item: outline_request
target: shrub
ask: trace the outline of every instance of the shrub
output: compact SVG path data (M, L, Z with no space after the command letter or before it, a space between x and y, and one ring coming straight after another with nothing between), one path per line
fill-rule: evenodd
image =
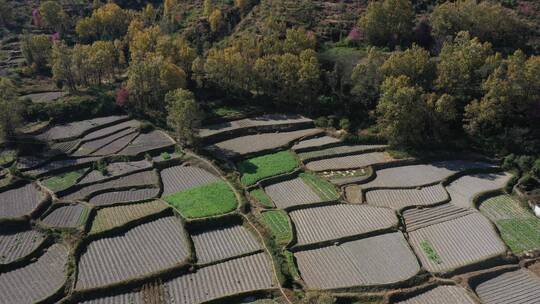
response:
M102 159L101 159L97 161L93 164L93 169L98 171L103 175L107 175L108 173L107 167L107 163Z
M328 121L326 117L318 117L314 122L315 126L319 127L324 128L328 127Z
M340 128L344 130L349 131L350 127L350 122L348 118L342 118L341 120L340 118L339 124Z
M170 154L167 152L163 152L161 153L161 157L163 160L167 160L171 158Z
M534 176L538 178L540 178L540 158L538 158L534 163L531 171Z
M503 169L508 171L516 168L516 162L515 164L516 157L514 154L510 154L506 156L503 161L502 166Z
M153 124L147 121L142 121L139 127L139 131L142 133L148 133L154 130L155 128Z
M516 159L516 163L521 172L528 172L531 170L534 160L535 159L531 156L523 155L517 158Z

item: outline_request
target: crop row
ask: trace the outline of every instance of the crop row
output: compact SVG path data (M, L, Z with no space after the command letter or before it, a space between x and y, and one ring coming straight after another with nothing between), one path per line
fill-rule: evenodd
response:
M0 264L7 264L19 259L23 258L31 253L40 246L45 239L45 236L41 233L35 230L28 229L20 230L13 230L3 229L0 233Z
M380 189L366 192L366 201L368 204L378 206L390 208L397 210L410 206L416 206L423 205L423 206L441 203L449 199L448 194L440 183L435 185L420 188L404 189Z
M91 233L98 233L109 230L113 228L118 227L149 215L158 213L169 207L161 201L153 201L151 202L141 203L104 208L97 210L92 223Z
M91 204L98 206L102 206L114 204L127 203L144 201L152 199L157 197L161 189L154 187L145 187L147 188L135 189L122 190L116 191L112 191L101 193L91 197L88 201Z
M502 173L490 173L470 175L464 176L457 179L447 186L447 190L449 193L452 200L452 203L459 207L466 208L473 208L473 200L479 193L503 188L510 179L512 175L508 173L504 172Z
M340 142L341 141L337 138L329 136L320 136L322 137L318 137L310 139L303 140L296 144L292 146L291 150L298 152L307 149L312 148L321 147L332 144L336 144Z
M383 149L387 146L383 145L342 145L339 146L321 149L313 151L305 152L298 153L299 158L304 161L314 160L347 155L360 153Z
M215 182L220 180L218 177L203 169L193 166L175 166L164 169L160 172L163 184L163 195L167 195L186 190L195 187Z
M106 117L98 118L93 119L80 121L69 123L62 125L55 126L40 134L35 137L39 139L45 141L53 141L67 139L71 138L78 137L89 131L100 127L106 125L125 120L128 116L110 116Z
M340 170L347 169L352 169L365 167L376 164L381 163L385 163L391 161L392 159L388 153L384 152L372 152L370 153L358 154L332 158L317 160L310 162L306 163L306 168L312 171Z
M40 190L38 190L36 185L32 184L26 184L26 185L0 193L0 218L5 218L20 217L25 215L29 215L32 211L36 209L45 196Z
M540 296L540 278L527 270L515 270L517 271L506 272L479 284L475 290L484 304L533 304L538 303Z
M42 222L49 226L53 227L66 228L75 228L85 224L89 209L84 206L80 204L76 205L68 205L59 207L55 209L42 220Z

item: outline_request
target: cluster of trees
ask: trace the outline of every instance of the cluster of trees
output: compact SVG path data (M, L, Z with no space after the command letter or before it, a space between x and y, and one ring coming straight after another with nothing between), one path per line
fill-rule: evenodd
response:
M3 111L0 111L0 140L7 141L14 137L16 128L20 125L21 119L22 105L17 100L17 95L16 88L13 82L9 79L4 77L0 77L0 107Z
M94 10L91 16L80 19L76 25L75 30L79 38L84 42L89 42L97 40L113 40L122 38L126 33L131 20L134 16L134 12L129 10L125 10L114 3L108 3Z

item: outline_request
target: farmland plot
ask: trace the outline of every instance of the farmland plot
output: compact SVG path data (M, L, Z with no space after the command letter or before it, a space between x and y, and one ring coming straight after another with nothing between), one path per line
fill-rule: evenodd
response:
M124 162L116 162L108 164L106 167L107 174L105 175L101 172L97 170L94 170L89 173L79 181L79 184L82 184L98 182L118 176L149 169L152 167L152 163L145 160L140 161Z
M199 264L205 264L214 262L258 251L264 249L261 245L250 231L241 225L231 226L221 227L217 229L204 231L192 235L192 239L195 247L195 251L197 256L197 260Z
M96 156L89 156L91 157L75 158L67 158L59 160L55 160L44 164L37 167L29 168L31 170L26 170L25 173L30 175L37 176L41 176L48 173L51 173L51 171L63 169L75 166L82 166L86 164L89 164L101 158Z
M267 194L278 208L284 209L288 207L300 205L305 205L323 201L316 192L299 177L286 181L277 183L269 186L264 189Z
M23 303L32 303L50 296L64 285L66 278L64 271L65 266L68 259L68 252L67 248L60 244L56 244L48 248L46 252L34 261L29 264L0 275L0 303L4 304Z
M159 213L168 208L167 205L159 201L153 201L151 202L134 204L112 207L104 208L97 210L96 215L93 220L92 227L90 233L98 233L109 230L113 228L121 226L141 218L154 214Z
M287 151L281 151L279 152L260 156L248 159L243 161L238 164L238 169L242 175L241 180L242 184L247 185L251 185L262 179L273 176L293 171L297 166L297 160L291 152Z
M41 221L48 226L52 227L65 228L75 228L81 226L85 223L89 213L89 209L84 206L80 204L75 205L68 205L56 208Z
M361 186L365 189L373 187L411 187L425 185L438 182L454 174L468 169L485 168L491 168L494 166L485 162L467 161L449 161L435 162L427 164L413 165L388 168L377 170L375 179Z
M174 146L174 142L166 135L162 131L155 130L148 133L142 133L136 138L127 146L118 153L121 155L128 155L133 156L142 154L148 152L164 149Z
M501 195L487 199L479 207L481 213L488 217L491 221L495 223L500 232L502 238L514 253L518 254L526 251L540 248L540 219L536 218L529 210L523 207L509 195Z
M133 131L124 136L121 137L113 141L93 152L92 155L99 155L104 156L108 155L115 154L127 147L138 135L139 137L139 133L135 131Z
M4 227L0 233L0 264L7 264L19 259L23 258L33 252L42 244L45 239L45 235L35 230L26 229L22 230L9 230Z
M513 175L506 173L490 173L488 174L479 174L463 176L453 182L446 187L452 199L452 203L459 207L466 208L473 208L473 200L479 193L503 188Z
M186 260L189 254L185 232L179 220L174 217L166 217L134 227L119 236L102 238L90 243L80 258L79 263L79 271L76 284L76 289L88 289L142 276L171 267Z
M475 291L484 304L533 304L538 303L540 296L540 278L527 270L521 269L515 271L507 272L481 283L476 287Z
M71 171L58 175L48 178L42 181L42 184L50 190L56 192L67 189L77 183L77 182L85 173L89 169L85 168L83 169L75 170Z
M353 169L365 167L376 164L381 163L385 163L393 160L389 154L385 152L370 152L372 153L359 154L325 159L313 161L306 164L306 168L313 171L338 170L349 169Z
M219 135L228 134L234 134L234 132L244 129L269 126L276 128L289 125L305 125L312 124L312 120L298 115L276 114L270 114L257 117L238 120L205 126L199 129L198 132L199 137L204 138L215 137Z
M261 220L264 224L270 231L273 236L278 243L283 245L287 244L291 241L293 233L292 232L292 227L288 216L286 212L282 210L269 210L261 213Z
M120 140L124 137L128 137L131 134L136 134L136 130L132 129L124 129L124 130L114 133L110 135L93 140L88 141L80 145L76 151L71 154L77 157L91 155L106 155L106 153L101 153L100 150L113 143L116 141ZM117 152L109 148L110 153ZM116 149L119 150L124 147L121 146ZM125 142L124 146L127 144Z
M396 232L344 243L337 246L330 246L317 249L302 251L295 253L300 273L309 289L329 289L398 283L414 276L420 269L416 258L410 249L402 233Z
M80 121L69 123L62 125L55 126L42 133L37 135L36 138L45 141L56 141L65 140L81 136L88 131L126 120L129 117L125 116L110 116L106 117L92 119Z
M80 141L78 139L74 139L74 140L62 142L54 142L49 144L49 148L46 152L47 157L48 156L54 156L64 154L68 154L72 152L78 145Z
M423 265L428 271L436 273L446 272L502 255L506 252L506 247L497 234L487 219L477 211L470 214L446 221L419 228L412 231L408 231L410 243Z
M80 200L84 199L93 193L109 189L123 188L127 188L131 187L151 185L157 185L158 181L158 178L154 171L150 170L140 172L120 177L106 182L84 186L82 188L72 190L75 191L61 197L61 199L66 200Z
M321 242L386 229L397 226L398 220L394 212L389 209L363 205L338 204L334 205L302 209L293 211L289 214L296 228L298 245L303 245Z
M118 133L127 129L135 129L140 126L140 122L133 120L129 120L120 123L91 132L81 138L81 142L83 143L96 140L102 138Z
M403 301L397 302L397 304L427 304L431 303L446 304L474 304L476 303L467 292L465 289L459 286L449 286L439 286L435 288Z
M160 189L153 187L147 187L149 188L123 190L117 191L113 191L101 193L91 197L88 202L96 206L102 206L114 204L127 203L144 201L152 199L157 197L159 193Z
M411 206L429 205L441 203L449 199L449 195L441 184L436 184L436 185L419 188L403 189L381 189L369 191L366 194L366 202L371 205L390 208L396 210L400 210L403 208Z
M36 185L32 184L26 184L26 185L13 189L5 191L0 193L0 218L10 218L28 215L35 210L45 197L45 195L39 190L38 190Z
M272 289L277 287L273 280L271 260L263 253L257 254L248 256L201 268L195 272L181 276L166 283L166 288L170 297L169 302L177 304L189 304L200 303L219 298L239 293L260 290Z
M407 231L412 231L448 221L471 214L477 213L475 210L462 208L457 207L451 204L442 205L430 208L418 208L406 210L403 214L404 221Z
M329 136L322 136L320 137L314 138L300 141L300 142L294 145L293 144L292 150L298 152L306 149L318 147L323 147L327 145L335 144L340 142L341 141L337 138Z
M94 299L90 300L82 301L76 303L80 304L145 304L142 298L141 291L131 291L133 292L124 293L116 295L112 295Z
M193 166L175 166L164 169L160 172L163 185L163 196L182 191L195 187L215 182L220 180L220 178L201 168Z
M322 129L306 129L289 132L267 133L238 137L220 142L208 147L206 148L218 155L227 158L231 158L278 148L287 145L293 141L303 137L315 135L321 133Z
M341 145L343 146L332 147L313 151L305 152L298 153L299 158L303 161L307 161L334 157L347 155L350 154L355 154L369 152L383 149L387 147L386 145Z

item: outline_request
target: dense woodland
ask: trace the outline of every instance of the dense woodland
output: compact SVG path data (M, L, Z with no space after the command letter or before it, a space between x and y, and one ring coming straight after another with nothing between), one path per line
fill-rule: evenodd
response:
M385 141L402 150L473 150L496 156L510 155L506 165L528 171L533 167L540 171L540 138L540 3L534 0L460 1L425 0L336 1L238 0L92 1L67 0L57 1L20 1L0 0L0 33L4 45L19 40L24 65L3 70L0 81L1 135L11 143L18 135L18 128L25 123L52 119L59 122L123 111L175 130L182 143L195 146L192 131L204 121L251 111L296 112L316 118L318 126L346 130L350 141ZM51 79L56 87L71 93L53 103L35 104L19 97L26 87L41 79Z

